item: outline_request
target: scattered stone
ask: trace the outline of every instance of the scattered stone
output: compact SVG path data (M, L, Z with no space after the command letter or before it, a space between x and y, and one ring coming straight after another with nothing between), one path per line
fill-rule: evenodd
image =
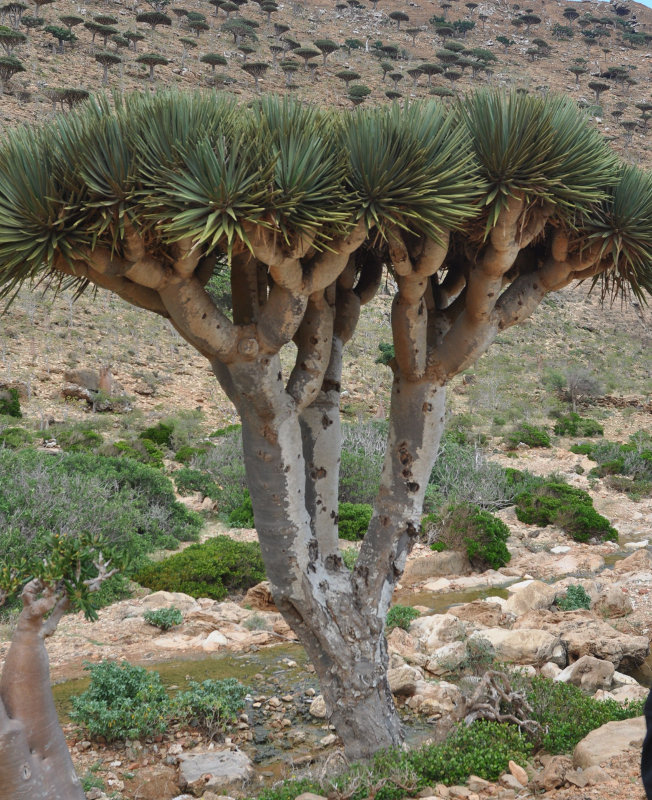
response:
M313 793L309 792L304 792L295 798L295 800L327 800L323 796Z
M630 613L633 609L632 603L629 597L620 587L611 585L602 591L593 607L601 616L608 618L621 617Z
M198 797L208 788L222 790L239 789L253 777L254 773L252 763L248 756L241 750L215 750L200 752L184 753L180 755L179 780L181 787L188 790Z
M603 768L598 765L592 765L583 770L583 774L586 781L585 786L591 786L596 785L610 780L610 776Z
M647 572L652 571L652 555L648 549L641 549L629 556L617 562L614 566L614 573L623 574L633 572Z
M566 773L572 769L572 762L570 758L565 756L551 756L545 765L543 770L535 779L534 783L536 787L548 791L552 791L563 786Z
M444 614L435 614L414 620L411 624L409 633L418 638L425 651L432 653L444 644L451 642L457 642L464 636L465 628L459 618L449 613Z
M495 649L497 659L519 664L531 664L540 666L549 661L565 666L566 662L566 652L558 636L543 630L523 627L517 630L507 630L499 628L492 628L475 632L471 635L470 640L487 641Z
M527 773L524 768L519 765L511 759L508 763L508 767L511 774L522 786L527 786L528 782L528 777Z
M208 652L215 652L228 646L228 640L220 631L216 630L211 632L201 645L202 649Z
M423 677L420 671L416 668L405 665L394 669L389 669L387 675L390 689L394 695L409 697L415 694L417 683Z
M561 669L558 665L552 662L547 662L541 667L540 672L542 676L551 680L555 680L560 673Z
M425 663L424 667L430 674L440 677L456 671L467 659L467 647L465 642L457 641L444 645L433 652Z
M183 613L199 609L197 601L187 594L176 592L159 591L143 597L141 603L143 611L167 608L174 606Z
M587 654L568 666L555 677L555 682L570 683L592 693L599 689L609 689L612 683L614 667L611 662L595 658Z
M338 738L336 734L329 734L320 739L319 742L320 746L325 748L331 746L336 742Z
M455 606L449 609L449 613L457 617L474 625L480 625L484 627L499 627L505 619L501 603L480 600L476 600L459 606Z
M492 783L478 776L473 775L468 778L467 783L468 788L475 793L486 791L492 787L494 787Z
M499 780L501 785L507 787L505 788L516 790L514 791L519 791L523 789L523 785L512 773L506 773L501 775Z
M166 797L172 796L178 791L177 772L173 767L161 765L152 765L136 770L134 779L130 783L129 787L134 800L159 800Z
M644 716L620 721L612 721L592 731L576 745L573 755L573 762L576 766L584 768L600 764L631 749L640 749L646 730Z
M431 578L453 575L461 575L470 572L471 566L465 554L460 551L449 551L437 552L411 560L406 565L401 581L403 585L407 587Z
M309 713L313 716L320 719L325 719L329 716L326 705L325 701L322 695L317 695L313 700L310 705L309 709Z
M277 612L278 610L276 606L271 592L270 583L266 580L248 589L243 601L243 605L259 611L272 612Z
M530 581L524 581L510 586L508 590L510 595L504 607L505 611L513 614L519 616L531 610L546 609L550 608L554 602L557 592L556 588L541 581L535 580Z

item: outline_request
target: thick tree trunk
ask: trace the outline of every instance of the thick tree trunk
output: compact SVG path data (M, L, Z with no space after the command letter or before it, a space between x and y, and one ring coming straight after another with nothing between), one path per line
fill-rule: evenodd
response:
M49 661L44 642L47 625L44 621L45 614L55 605L29 595L29 583L23 593L24 604L3 669L0 683L0 800L84 800L85 795L75 771L57 715L51 691Z
M362 548L367 555L351 574L343 564L338 550L332 511L337 499L325 484L334 485L319 471L326 467L337 472L340 444L338 405L339 388L327 384L309 409L301 412L284 388L278 356L258 356L255 360L214 370L222 382L229 384L230 395L236 398L243 425L244 459L262 553L277 606L304 645L318 675L329 714L350 758L370 757L376 750L402 744L401 726L387 681L388 655L383 626L394 587L401 574L408 553L416 537L425 489L436 453L443 423L444 391L426 382L411 382L395 377L388 451L372 525ZM335 347L331 364L333 376L339 373L339 348ZM318 501L328 497L329 509L320 523Z

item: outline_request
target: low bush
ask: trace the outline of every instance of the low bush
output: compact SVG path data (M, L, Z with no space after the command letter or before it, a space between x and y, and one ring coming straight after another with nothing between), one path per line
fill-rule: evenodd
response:
M400 605L396 604L390 608L386 620L386 629L389 631L397 627L407 631L412 621L420 616L419 611L413 607Z
M246 488L243 493L243 499L240 505L233 509L228 516L228 523L230 527L237 528L255 528L255 522L252 502L249 491Z
M96 452L103 443L103 436L99 433L87 427L72 427L59 430L55 428L52 432L57 443L61 449L67 452Z
M196 447L185 445L178 449L175 455L175 460L180 463L185 464L189 464L191 461L205 452L207 448L203 447Z
M504 443L511 449L516 449L521 442L531 448L547 448L551 446L550 436L547 430L541 427L526 423L522 423L510 433L505 436Z
M527 760L533 749L531 744L516 726L509 725L483 720L478 720L469 726L459 725L447 739L440 744L430 745L408 754L408 760L417 774L420 785L434 785L439 782L448 785L464 783L470 775L476 775L486 780L495 781L507 768L510 760L522 763Z
M132 562L126 574L139 567L146 554L156 549L177 547L180 542L196 539L202 520L176 501L173 485L160 471L126 458L110 458L85 453L55 454L27 449L19 451L0 450L0 551L16 560L35 553L44 545L44 536L50 531L71 535L89 534L98 536L119 549ZM111 585L113 578L104 586Z
M348 547L341 551L342 559L344 564L347 569L352 570L357 562L358 557L359 553L357 549L353 547Z
M361 423L347 423L342 426L342 446L339 481L339 503L372 504L379 489L381 471L386 448L387 426L386 422L373 421Z
M193 468L205 473L219 488L218 497L214 498L218 504L220 514L224 519L228 519L230 513L240 507L246 499L247 486L243 458L241 426L233 425L211 436L215 445L193 460Z
M643 700L621 704L614 700L597 700L583 693L581 689L570 684L552 681L543 677L537 676L527 680L526 697L532 708L532 718L538 721L542 727L541 733L534 740L534 744L552 754L571 752L579 741L591 731L608 722L640 716L643 712Z
M183 620L183 615L180 609L174 606L146 611L144 615L144 621L164 631L168 631L173 627L182 624Z
M617 541L618 533L610 524L608 520L597 512L588 493L558 480L544 480L530 489L519 493L516 498L516 516L521 522L543 526L553 524L561 528L577 542L586 542L593 538L608 541Z
M0 449L4 448L17 450L25 447L32 442L32 436L29 431L21 427L8 427L0 431Z
M436 539L431 548L437 550L448 549L465 551L473 566L478 569L496 569L508 563L511 557L506 545L510 532L506 524L489 512L469 503L462 503L449 506L443 510L435 533Z
M208 497L216 501L219 496L219 488L215 482L206 474L198 470L184 467L172 473L172 478L176 486L178 492L183 496L196 492L201 493L203 497Z
M9 417L20 418L23 416L20 408L19 395L18 391L14 388L0 390L0 415L11 416Z
M218 536L199 544L192 545L181 552L173 555L162 561L149 564L136 574L135 579L144 586L155 591L161 590L186 593L194 597L208 597L218 600L224 599L229 593L243 592L266 578L259 544L255 542L249 543L235 541L226 536Z
M563 611L570 611L580 609L590 609L591 600L584 587L579 585L569 585L564 595L556 599L556 605Z
M200 683L193 681L189 682L187 690L178 693L174 699L174 713L177 718L193 727L197 727L211 739L215 738L218 734L224 731L226 725L235 721L238 713L243 707L247 689L234 678L222 680L207 679Z
M604 432L603 427L595 420L588 418L584 418L575 412L561 416L556 422L553 429L555 434L566 436L585 436L589 437L602 436Z
M146 438L138 438L127 441L121 440L113 443L104 449L104 454L112 456L125 456L131 459L156 468L161 470L164 466L163 457L163 452L158 445L151 440Z
M471 442L465 437L463 441L455 433L443 439L440 450L429 480L424 503L424 511L433 512L450 503L465 501L489 510L494 510L512 504L514 495L514 488L509 482L503 469L499 465L489 461L484 450L477 441Z
M367 531L372 514L372 505L341 502L338 508L338 532L339 538L351 541L361 540Z
M160 422L155 425L147 428L138 435L138 438L144 440L148 440L159 446L171 447L171 439L174 429L174 425L170 423Z
M71 719L83 726L91 738L103 737L108 741L124 739L138 739L161 733L166 729L171 711L171 702L157 672L146 671L143 667L134 666L125 661L120 664L113 661L103 661L97 664L86 664L85 669L90 672L91 680L88 690L82 694L71 699L72 704Z

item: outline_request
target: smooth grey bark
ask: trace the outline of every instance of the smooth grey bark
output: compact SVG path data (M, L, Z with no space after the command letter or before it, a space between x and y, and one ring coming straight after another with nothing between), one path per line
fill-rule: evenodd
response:
M31 581L23 591L23 606L0 679L0 800L84 800L85 795L75 771L57 715L50 684L49 660L44 642L46 636L52 633L66 606L62 599L51 595L37 598L40 591L36 581Z

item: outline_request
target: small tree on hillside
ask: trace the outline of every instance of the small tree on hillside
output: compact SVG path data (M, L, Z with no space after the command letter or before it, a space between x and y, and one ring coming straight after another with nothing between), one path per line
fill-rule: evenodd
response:
M419 33L423 33L421 28L412 27L405 29L405 33L410 36L413 46L416 46L416 38Z
M66 282L82 291L89 284L111 290L135 305L165 317L205 358L241 417L246 473L258 536L276 606L298 635L315 667L330 718L353 759L402 742L401 725L389 689L385 620L391 597L419 531L423 501L444 429L446 384L474 363L504 330L529 318L546 296L578 281L599 281L607 296L627 289L643 300L652 289L652 175L622 164L569 98L477 93L448 111L437 103L392 104L343 114L269 96L239 107L228 98L143 92L116 105L90 103L41 130L21 129L7 134L0 149L0 283L8 296L25 282ZM341 455L340 397L345 349L355 331L361 308L381 286L386 264L396 285L392 309L393 381L385 459L371 518L353 571L345 566L338 542L338 467ZM218 306L204 288L216 270L229 270L232 301L228 309ZM0 737L6 742L17 722L35 727L40 710L34 701L21 714L0 715ZM22 780L21 760L0 763L4 783ZM51 763L52 781L71 780L68 762ZM4 671L10 684L23 686L19 670ZM292 349L292 365L285 371L280 351ZM57 788L44 797L78 798Z
M9 55L5 56L0 56L0 94L3 94L11 78L16 74L25 71L25 68L21 62L13 55Z
M149 73L148 77L150 82L154 82L154 70L156 66L163 66L169 64L169 59L157 53L147 53L140 56L136 59L136 62L144 65L149 68Z
M609 84L601 81L591 81L587 83L588 88L594 91L596 104L600 104L600 98L602 94L610 89L611 87Z
M77 41L77 37L71 30L66 27L52 25L44 27L44 31L51 34L58 42L58 51L63 54L64 48L64 44L68 43L72 44Z
M401 22L409 22L409 15L404 12L400 11L392 11L388 16L391 20L397 23L397 29L400 30Z
M443 74L443 69L440 65L428 62L422 63L419 67L423 73L427 76L427 83L429 89L432 85L432 78L434 75Z
M163 12L155 11L150 11L148 12L144 12L137 14L136 21L149 25L151 30L154 31L159 26L171 26L172 22L171 18Z
M579 86L579 81L580 75L587 74L587 68L577 65L572 66L567 70L575 76L576 86Z
M77 26L83 23L84 19L76 15L63 15L58 18L67 27L69 31L72 31L72 28Z
M197 40L186 37L181 37L179 41L180 41L183 47L181 61L181 66L182 71L185 67L185 62L189 51L198 47Z
M323 61L323 65L326 66L326 60L329 55L335 52L339 49L339 45L331 39L319 39L314 42L315 47L322 53Z
M0 26L0 46L7 56L11 56L16 48L23 44L27 41L27 36L21 32L4 26Z
M127 39L132 45L134 52L137 52L137 48L138 42L145 40L145 36L138 32L128 31L123 34L125 39Z
M199 58L200 62L207 64L211 66L211 73L215 75L215 70L216 66L227 66L227 59L223 55L214 53L206 53Z
M346 84L347 92L350 83L355 80L359 80L361 76L359 73L353 70L345 69L347 70L342 70L336 73L336 77L341 80Z
M300 47L293 50L296 55L304 60L304 70L307 71L308 69L308 61L320 55L320 51L314 48L310 47Z
M102 86L108 86L108 72L109 68L118 64L123 60L115 52L105 51L101 51L94 54L94 58L103 68Z
M8 20L9 24L12 29L17 30L21 23L24 14L28 7L27 5L17 0L13 0L1 7L2 13Z
M249 62L241 65L241 68L253 78L255 82L255 88L257 92L260 91L259 86L259 79L262 78L269 67L269 64L265 62Z

